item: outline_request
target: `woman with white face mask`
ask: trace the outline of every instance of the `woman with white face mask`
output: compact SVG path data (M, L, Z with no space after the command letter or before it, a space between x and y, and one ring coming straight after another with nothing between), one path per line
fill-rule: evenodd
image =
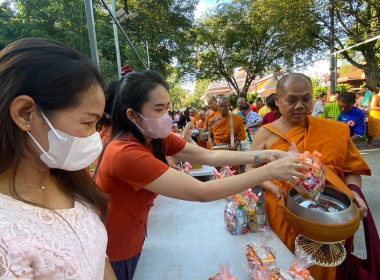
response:
M193 201L211 201L227 197L234 194L239 193L268 179L287 180L294 180L292 176L307 178L295 170L299 168L309 170L306 166L298 164L298 160L290 158L283 158L287 153L273 150L248 152L220 151L207 150L188 143L171 133L172 120L168 113L170 103L167 84L159 73L151 71L130 72L122 78L115 100L112 117L112 133L111 140L105 149L98 167L96 182L110 199L109 211L106 221L106 226L109 238L107 253L117 278L125 280L132 280L139 259L147 229L147 220L149 211L157 194L179 199ZM238 165L251 163L259 165L268 162L273 158L277 159L265 166L249 172L223 180L203 182L197 180L168 166L165 156L172 156L181 161L213 166Z
M97 120L102 116L105 102L101 76L96 67L89 62L85 56L62 44L44 39L22 39L11 44L0 51L0 218L0 279L116 279L106 257L107 236L103 222L107 211L107 200L84 169L98 156L102 149L101 139L96 129Z

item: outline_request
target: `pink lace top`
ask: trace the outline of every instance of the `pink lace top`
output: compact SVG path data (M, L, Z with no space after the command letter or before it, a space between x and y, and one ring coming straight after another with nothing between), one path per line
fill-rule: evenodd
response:
M107 235L105 228L99 217L93 209L81 203L76 201L72 209L56 210L62 217L49 210L24 203L6 195L0 194L0 279L103 279L106 253Z

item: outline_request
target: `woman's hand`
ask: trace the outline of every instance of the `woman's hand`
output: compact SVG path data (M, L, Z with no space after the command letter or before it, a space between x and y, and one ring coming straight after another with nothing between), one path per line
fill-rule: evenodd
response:
M367 217L367 214L368 208L365 202L360 196L357 192L353 191L352 190L353 197L353 201L359 209L360 215L361 220Z
M260 167L266 171L269 178L268 180L291 181L289 182L296 186L296 182L293 176L303 179L310 179L305 175L297 171L298 170L310 171L309 167L302 164L299 159L290 157L279 159L269 163L265 167Z
M260 163L265 163L274 161L278 159L289 157L291 157L289 153L287 152L282 151L278 150L262 150L258 151L259 155L259 159Z

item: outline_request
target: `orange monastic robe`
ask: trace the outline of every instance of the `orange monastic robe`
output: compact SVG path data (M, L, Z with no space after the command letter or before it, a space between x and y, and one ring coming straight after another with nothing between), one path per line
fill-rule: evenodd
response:
M207 116L206 121L206 128L209 129L211 119L215 117L220 115L220 111L218 109L217 111L213 111L213 113ZM210 149L210 145L208 140L207 143L207 149Z
M206 119L207 127L209 127L211 119L215 117L220 115L220 111L218 109L217 111L213 111L213 113L212 113L209 115L208 115Z
M295 143L299 148L299 153L303 150L311 152L317 151L322 154L320 160L335 173L340 177L326 175L327 185L337 188L348 194L352 197L351 191L347 187L344 182L344 173L348 173L360 175L370 175L371 171L359 153L351 140L348 127L341 123L309 116L306 121L288 131L285 136L289 141ZM293 253L295 249L294 241L298 234L293 228L288 225L283 215L276 199L270 191L265 192L265 206L268 220L271 227L274 231ZM315 266L309 268L315 280L331 280L335 279L335 268L326 268ZM276 149L284 151L289 151L290 144L287 140L280 138L268 148L271 149ZM279 186L287 192L292 188L290 184L286 182L273 181ZM262 126L273 132L277 131L271 124Z
M214 145L231 144L230 133L230 116L226 116L213 126L212 130L213 138ZM243 122L243 117L239 115L232 114L233 119L234 135L235 139L242 141L246 139L245 129ZM239 166L232 166L231 169L235 171L235 175L239 174L240 172Z
M214 143L215 145L226 144L230 144L230 116L226 116L216 124L213 126L212 131ZM232 113L233 121L234 133L235 139L242 141L246 139L245 131L243 123L243 117Z
M207 148L207 145L208 141L202 141L200 140L200 136L197 137L197 142L200 147ZM197 127L200 132L204 127L205 125L205 121L199 120L197 123Z

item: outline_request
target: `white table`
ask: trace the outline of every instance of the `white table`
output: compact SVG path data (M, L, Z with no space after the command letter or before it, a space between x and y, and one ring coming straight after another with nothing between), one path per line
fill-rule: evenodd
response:
M190 170L189 175L194 177L207 176L212 176L215 169L215 167L204 165L202 165L202 168L193 170Z
M224 225L223 211L227 201L221 200L207 203L189 202L158 196L149 216L148 237L145 242L134 280L202 280L206 280L219 271L219 264L229 263L232 275L240 280L246 280L250 279L246 272L248 267L245 255L246 244L259 240L259 233L248 233L244 235L233 236L229 234ZM294 258L292 254L276 235L272 232L268 245L275 249L276 254L277 268L289 268Z

